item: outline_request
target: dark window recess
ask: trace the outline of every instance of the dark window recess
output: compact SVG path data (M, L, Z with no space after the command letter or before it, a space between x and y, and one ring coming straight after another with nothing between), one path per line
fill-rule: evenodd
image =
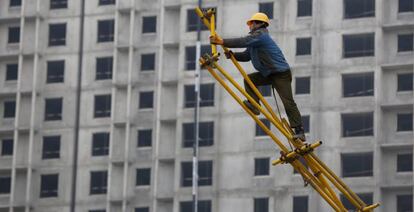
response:
M13 118L15 117L16 103L15 101L5 101L4 104L4 113L3 117L6 118Z
M198 210L196 211L201 212L211 212L211 201L209 200L199 200L197 206ZM180 202L180 212L192 212L192 205L193 205L192 201L186 201L184 202Z
M202 30L208 30L208 28L202 23L201 22L199 17L196 13L194 9L188 9L187 12L187 32L193 31L197 31L197 24L200 23L201 29Z
M47 78L46 82L49 83L57 83L64 82L65 60L60 60L58 61L48 61L47 64Z
M397 211L395 212L412 212L413 210L413 195L411 194L406 194L402 195L398 195L396 196L397 200Z
M114 25L115 23L113 19L109 20L102 20L98 21L98 34L97 41L100 42L112 42L114 39Z
M67 0L50 0L50 9L58 9L67 8Z
M116 1L114 0L99 0L99 4L100 6L105 5L115 5Z
M100 194L106 194L107 192L107 171L92 171L90 177L90 193L91 195Z
M40 198L57 197L58 195L58 174L52 174L48 175L42 175L41 178L41 183Z
M264 86L259 86L257 87L264 98L265 97L270 97L272 94L272 86L270 85L266 85Z
M368 73L349 74L345 74L342 76L343 92L343 96L346 97L370 96L374 96L374 75L373 71Z
M112 79L113 65L113 57L98 57L100 58L96 58L96 80L101 80Z
M104 156L109 154L109 147L110 137L110 133L106 132L97 132L99 133L94 133L92 136L92 156Z
M20 7L22 3L22 0L10 0L10 2L9 6L12 7Z
M342 136L345 137L366 136L372 136L373 134L373 115L372 111L367 113L343 114L342 115Z
M214 122L200 122L199 125L199 145L200 147L207 146L212 146L214 143ZM195 124L193 123L184 123L183 126L183 147L185 148L189 147L193 147L194 141L195 143L195 138L194 134Z
M190 70L195 70L196 66L196 62L198 65L198 57L196 60L196 46L190 46L185 48L185 68L187 71ZM210 45L201 45L200 54L201 57L207 53L211 53L211 49Z
M342 170L342 176L345 177L356 177L373 176L373 155L372 151L367 153L353 153L341 154Z
M212 185L212 173L213 169L212 165L213 165L212 161L199 161L198 166L199 166L198 171L198 177L199 175L198 184L200 186L207 186ZM184 187L191 187L192 185L192 162L182 162L181 169L182 167L181 174L181 186Z
M151 53L149 54L142 54L141 57L141 71L150 71L155 70L155 53Z
M49 46L57 46L66 45L66 23L62 23L64 24L50 24L49 27Z
M295 86L295 94L310 94L310 77L296 77L295 80L296 81Z
M399 12L413 12L414 10L414 1L412 0L399 0L398 11Z
M200 107L203 107L214 106L214 84L201 84L200 87L200 99L201 99L200 103ZM195 86L193 85L185 85L184 90L184 94L185 98L184 107L186 108L190 108L195 107L196 102L195 91Z
M144 92L140 92L139 99L139 108L142 109L146 109L153 108L154 96L154 92L152 91L148 91Z
M2 140L1 155L4 156L9 156L13 155L13 148L14 142L13 144L13 139L4 139Z
M273 19L273 10L274 6L273 2L270 2L266 3L259 3L259 12L265 13L267 15L269 19Z
M297 16L299 17L308 16L312 16L312 0L298 0Z
M294 196L293 199L293 212L308 212L308 196Z
M343 58L363 57L370 56L374 56L375 50L375 38L374 33L368 33L364 34L343 35Z
M138 130L137 141L138 139L137 146L140 147L151 147L152 145L152 130L150 129L147 129L143 130Z
M151 169L149 168L144 168L142 169L137 169L136 172L136 185L139 186L150 185L151 177Z
M149 212L149 207L138 207L140 208L135 208L135 212Z
M254 175L256 176L260 176L269 175L269 158L255 158L255 166Z
M398 114L397 115L397 131L413 131L413 113L400 113Z
M266 132L256 123L256 128L255 133L256 131L255 135L258 136L267 136ZM270 121L267 119L260 119L267 128L270 129L271 125L270 126Z
M17 80L18 78L18 64L7 64L6 67L6 81L13 80Z
M374 17L375 15L375 0L344 0L344 6L345 12L344 10L345 19L359 18L366 17Z
M156 31L157 21L157 17L155 16L150 16L148 17L143 17L142 22L143 20L142 29L142 33L155 33Z
M302 125L304 129L305 133L309 133L310 131L310 116L308 115L303 116L301 117L302 121Z
M398 154L397 157L397 172L412 172L413 170L413 154L411 153L409 154Z
M18 26L16 27L9 27L8 36L8 43L10 44L15 43L19 43L20 41L20 27Z
M414 34L412 33L410 34L402 34L398 35L398 52L414 51L413 50L413 40Z
M254 212L268 212L269 210L269 198L254 198Z
M4 177L6 176L0 176L0 194L10 194L11 188L11 178L10 176Z
M297 38L296 41L296 54L297 56L306 55L311 55L311 51L312 47L311 43L312 39L310 38Z
M362 201L368 205L374 204L373 203L373 194L371 193L357 193L357 197L358 195ZM343 195L340 196L342 202L347 210L353 211L357 211L357 208Z
M398 74L397 87L397 91L413 91L413 73L406 73L402 74Z
M49 99L46 99L45 102L45 121L62 120L62 98L53 98Z
M94 101L94 116L95 118L110 117L111 115L111 95L96 95Z
M43 144L42 159L48 159L59 158L60 156L60 145L61 137L59 136L47 136L43 137Z

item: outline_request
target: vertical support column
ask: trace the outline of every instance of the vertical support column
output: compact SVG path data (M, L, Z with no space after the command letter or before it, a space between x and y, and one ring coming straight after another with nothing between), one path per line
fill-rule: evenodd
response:
M112 177L111 177L113 166L112 162L114 145L114 141L115 119L115 110L117 87L116 89L117 76L118 54L118 27L119 11L120 1L116 1L116 6L114 22L114 44L113 49L113 73L111 95L111 104L110 133L109 152L109 156L107 176L107 202L106 211L111 212L111 192L112 188L111 187Z
M158 160L160 149L160 138L161 116L160 118L161 110L161 101L162 79L163 65L164 53L163 55L164 49L164 31L162 27L164 26L165 7L165 0L161 0L159 4L160 12L159 21L160 31L159 35L160 45L158 55L158 66L156 74L157 79L156 84L157 82L157 88L154 94L156 97L155 108L155 120L154 137L155 135L153 146L154 149L152 158L154 162L153 167L154 167L153 171L153 175L154 183L153 182L152 211L157 211L158 204L157 203L158 184L159 162L159 158Z
M16 95L16 103L15 114L13 138L13 154L12 165L11 170L12 168L11 181L11 186L9 211L14 212L15 198L16 177L17 167L17 150L19 141L19 123L20 113L21 91L22 78L23 62L24 60L23 55L24 37L25 17L24 19L25 11L25 1L22 1L21 7L20 20L20 36L19 40L20 40L19 46L18 71L17 90Z
M127 212L128 185L128 181L129 159L129 145L130 141L131 121L130 116L131 118L131 109L132 87L132 71L133 67L134 49L134 39L135 13L135 1L131 0L130 5L131 3L130 18L130 26L128 54L128 75L127 94L126 117L126 128L125 132L124 157L124 162L123 191L122 208L122 212Z
M194 110L194 132L195 140L193 144L193 164L192 169L193 167L192 180L192 201L193 199L192 210L194 212L198 212L198 161L199 139L199 116L200 94L200 66L198 60L201 55L201 25L201 21L197 21L197 33L196 52L195 65L196 63L195 78L195 98L196 102ZM202 0L198 0L198 7L201 8L202 6Z
M79 35L78 58L78 71L77 75L76 96L76 102L74 130L74 137L73 152L71 188L70 207L70 212L76 212L76 197L77 189L76 191L77 183L77 179L78 147L79 140L80 118L81 103L82 83L82 77L83 55L84 31L85 9L85 0L80 1L81 8L80 17Z
M39 55L39 43L40 13L40 0L36 0L36 10L35 29L34 54L33 77L32 86L31 103L30 122L29 137L28 160L27 174L27 178L25 203L25 212L30 212L30 205L32 193L31 191L32 183L32 177L33 169L32 171L33 163L33 147L34 143L35 125L36 114L37 86L38 69Z

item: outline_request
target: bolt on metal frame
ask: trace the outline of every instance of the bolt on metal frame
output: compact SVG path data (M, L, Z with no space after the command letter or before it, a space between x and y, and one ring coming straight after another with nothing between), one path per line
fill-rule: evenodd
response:
M342 193L344 197L348 199L350 203L358 209L358 212L371 212L381 204L377 203L368 205L361 200L342 180L319 159L313 151L323 143L319 141L309 144L298 139L293 139L293 132L286 119L279 119L270 106L250 79L232 54L230 59L263 104L264 108L260 105L218 64L219 56L216 45L211 45L212 50L212 54L205 54L199 60L201 66L206 68L209 72L222 86L254 120L263 130L279 147L281 151L279 159L272 161L272 165L285 164L291 164L295 170L299 172L303 178L306 184L310 184L335 211L340 212L346 212L348 211L338 197L334 189ZM294 149L288 149L280 139L255 115L243 104L243 101L224 80L227 80L263 114L286 138L290 145L293 145ZM215 9L202 10L198 6L195 10L202 21L210 30L210 34L217 36L215 22ZM225 53L229 53L229 49L223 46L221 46ZM298 160L302 156L305 164ZM222 76L215 71L218 70ZM310 169L306 168L306 164Z

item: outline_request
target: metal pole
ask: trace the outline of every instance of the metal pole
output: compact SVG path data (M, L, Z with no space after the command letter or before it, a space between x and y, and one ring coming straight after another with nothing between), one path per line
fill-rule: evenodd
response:
M76 212L76 197L77 189L76 191L77 177L78 150L79 136L80 119L81 95L81 84L82 76L83 54L83 44L84 35L83 37L84 30L85 8L85 0L82 0L81 3L80 25L79 38L79 50L78 59L79 57L78 66L77 86L76 89L76 105L75 118L74 135L73 154L73 158L71 182L70 206L70 212Z
M195 139L193 145L193 162L192 185L192 194L193 198L192 211L194 212L198 212L198 158L199 136L199 114L200 92L200 66L198 60L201 54L201 45L200 41L201 37L201 23L199 20L197 23L197 34L196 53L195 62L196 66L195 75L195 100L196 100L194 112L194 135ZM198 7L201 8L202 6L202 0L198 0Z

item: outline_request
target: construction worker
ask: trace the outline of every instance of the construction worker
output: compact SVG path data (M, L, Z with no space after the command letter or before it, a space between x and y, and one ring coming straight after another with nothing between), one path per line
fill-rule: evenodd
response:
M230 58L232 53L236 60L244 62L251 61L254 67L259 71L248 75L255 86L272 85L277 91L283 103L291 126L294 130L295 134L294 138L298 138L304 141L305 139L304 129L302 124L301 115L293 98L291 86L292 76L289 64L287 63L281 50L269 35L267 28L269 25L269 19L265 13L256 13L247 21L250 31L248 35L240 38L222 39L217 36L210 36L210 43L213 44L222 45L229 48L247 48L244 52L230 52L226 54L226 58ZM244 79L245 91L259 104L259 98L250 87ZM260 112L252 103L247 100L243 102L255 115L260 115Z

